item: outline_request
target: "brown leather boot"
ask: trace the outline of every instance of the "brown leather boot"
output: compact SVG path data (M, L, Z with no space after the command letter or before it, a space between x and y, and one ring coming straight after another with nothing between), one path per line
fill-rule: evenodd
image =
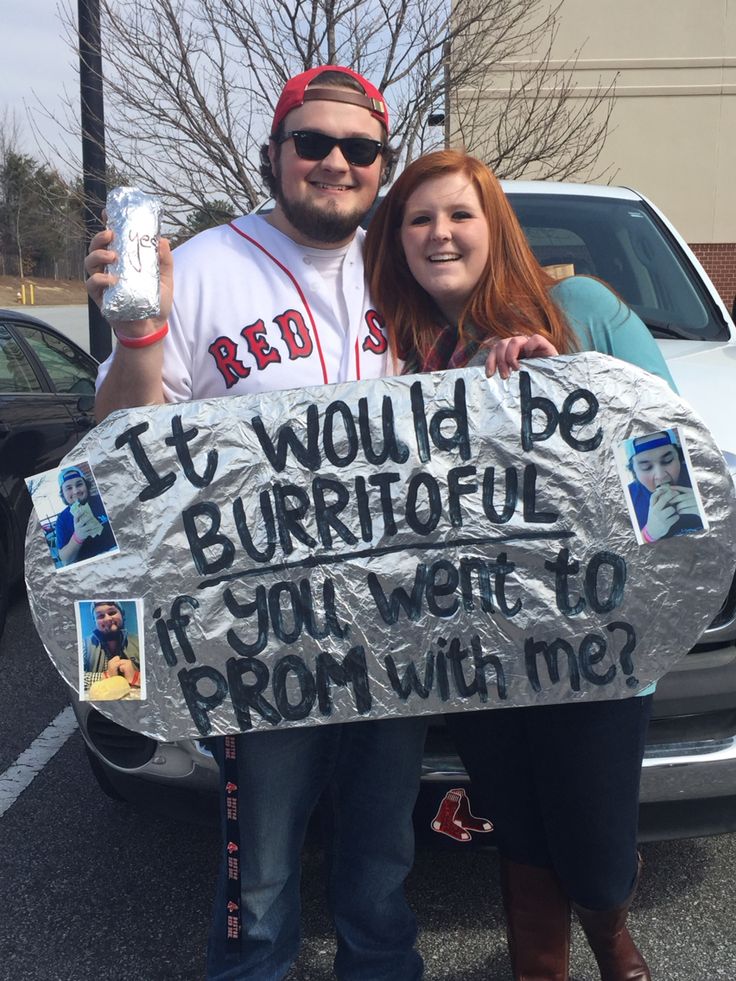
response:
M634 943L626 926L628 912L635 893L639 878L638 871L633 890L623 905L615 909L603 911L590 910L573 903L574 908L598 965L602 981L651 981L651 975L643 956ZM639 872L642 867L639 859Z
M549 869L520 864L501 858L501 886L507 922L507 936L514 981L569 981L570 925L570 905L553 871Z

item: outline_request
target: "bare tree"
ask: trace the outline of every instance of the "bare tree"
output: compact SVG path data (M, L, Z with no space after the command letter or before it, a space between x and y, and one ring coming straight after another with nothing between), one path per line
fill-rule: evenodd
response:
M7 110L0 112L0 275L16 275L22 279L28 276L69 277L80 274L84 253L81 189L66 181L53 166L21 151L21 127L15 114Z
M107 153L116 166L149 189L163 195L175 213L205 207L213 198L224 199L240 211L249 210L262 195L258 156L267 135L274 104L286 79L297 72L319 64L347 64L369 77L386 95L392 115L392 140L402 162L445 142L464 142L481 153L501 176L517 176L533 163L539 176L583 175L594 166L607 129L613 90L602 85L586 98L570 100L572 61L553 70L549 44L528 68L507 70L553 35L561 1L544 0L304 0L101 0ZM490 111L481 93L499 71L507 82L508 98L494 101ZM428 126L429 119L445 116L444 130ZM66 6L66 27L74 29L73 10ZM480 131L494 134L489 142L476 139Z
M7 107L3 107L2 111L0 111L0 166L3 166L10 152L19 152L20 144L20 125L16 113Z
M13 254L17 255L22 277L22 247L16 247L17 229L17 207L8 200L9 196L5 183L5 176L9 169L13 160L19 153L20 137L20 127L15 113L4 107L0 116L0 274L5 275L7 266L6 253L10 253L11 265Z
M462 145L485 160L499 177L537 179L601 179L609 173L594 171L607 136L615 95L615 77L605 82L600 79L585 95L575 90L574 73L581 50L572 51L562 62L553 56L563 0L559 0L547 9L537 3L529 4L521 33L517 35L517 24L504 25L511 30L504 35L505 55L484 60L480 45L494 30L472 29L456 42L453 77L461 77L461 84L449 86L446 140L453 145Z

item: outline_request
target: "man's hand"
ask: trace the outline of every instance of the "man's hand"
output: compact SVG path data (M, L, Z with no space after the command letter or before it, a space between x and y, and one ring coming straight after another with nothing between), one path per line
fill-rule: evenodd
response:
M74 533L78 539L85 539L95 534L100 524L88 505L73 514L74 526Z
M118 675L124 677L131 685L137 672L135 665L130 659L115 656L109 660L107 667L107 673L110 678Z
M675 486L674 488L677 492L677 496L673 499L673 503L679 516L692 515L699 517L700 513L694 491L691 487L687 487Z
M107 267L117 259L117 254L112 247L114 233L108 228L97 233L92 239L84 265L88 277L85 285L89 295L97 305L101 307L104 290L117 282L117 277L108 272ZM112 326L128 336L142 336L155 332L167 321L171 311L173 296L173 260L168 240L162 237L159 241L160 280L160 312L157 317L139 321L116 321Z
M655 489L650 498L648 515L645 527L646 532L652 540L658 540L666 536L679 519L679 514L676 505L680 498L679 492L683 489L667 483Z
M491 343L485 365L487 377L492 377L497 370L502 379L507 379L513 370L520 370L520 361L524 359L557 356L559 352L547 337L539 334L517 335L506 338L499 338Z

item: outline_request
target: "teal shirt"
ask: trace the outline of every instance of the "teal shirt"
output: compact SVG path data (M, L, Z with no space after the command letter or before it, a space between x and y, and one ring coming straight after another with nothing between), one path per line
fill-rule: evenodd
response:
M581 350L598 352L610 355L635 365L665 380L676 393L677 389L657 344L640 318L613 293L598 280L577 276L561 281L550 290L550 296L562 311L578 338Z
M550 291L551 297L564 314L569 324L577 335L582 351L595 351L613 356L637 366L664 379L676 393L677 389L658 346L641 319L599 281L584 277L571 277L555 285ZM641 696L653 693L656 687L655 682L637 694Z

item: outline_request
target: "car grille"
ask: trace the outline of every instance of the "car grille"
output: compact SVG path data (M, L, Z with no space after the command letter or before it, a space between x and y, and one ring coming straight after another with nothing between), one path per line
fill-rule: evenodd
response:
M93 708L87 717L86 726L88 737L99 754L113 765L127 769L136 769L146 764L154 755L157 745L155 741L139 733L133 732L108 719Z
M731 745L736 731L736 709L725 709L713 712L652 719L648 732L645 758L680 755L709 754Z

